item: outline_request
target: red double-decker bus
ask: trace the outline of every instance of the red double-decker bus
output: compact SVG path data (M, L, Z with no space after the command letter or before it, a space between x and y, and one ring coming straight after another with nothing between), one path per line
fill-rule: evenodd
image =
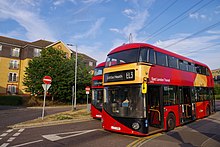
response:
M209 115L215 111L215 101L213 92L214 83L211 72L207 65L157 47L149 44L141 43L133 43L131 44L125 44L114 49L108 54L103 74L104 95L104 100L102 116L103 121L102 125L104 129L117 132L136 135L147 135L162 131L174 129L176 127L197 119L202 118Z
M101 118L102 116L102 112L103 96L103 87L102 83L103 75L103 71L105 64L105 62L103 62L101 63L95 67L94 72L94 74L92 78L92 95L91 112L91 117L96 118Z

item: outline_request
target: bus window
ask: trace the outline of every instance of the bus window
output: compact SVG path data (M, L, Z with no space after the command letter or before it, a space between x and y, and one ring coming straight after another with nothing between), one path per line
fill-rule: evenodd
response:
M127 50L119 52L114 54L108 55L106 62L106 66L108 67L121 64L124 63L133 63L137 62L139 51L139 49L129 49L131 50Z
M208 68L206 68L206 75L209 76L210 76L210 74Z
M165 54L158 52L156 53L157 57L157 64L163 66L167 66L168 65L167 62L167 56Z
M188 63L186 61L180 60L179 61L179 69L186 71L188 71Z
M155 57L155 51L150 49L149 52L149 61L150 63L155 64L156 63L155 60L156 62Z
M194 64L193 64L189 62L188 65L188 71L193 72L195 72L195 68Z
M178 62L177 58L170 56L168 56L169 66L169 67L178 69Z
M164 105L164 106L168 106L177 104L178 102L177 103L176 92L176 88L173 86L164 86L163 91Z
M143 47L140 51L139 62L148 62L148 49L144 48Z

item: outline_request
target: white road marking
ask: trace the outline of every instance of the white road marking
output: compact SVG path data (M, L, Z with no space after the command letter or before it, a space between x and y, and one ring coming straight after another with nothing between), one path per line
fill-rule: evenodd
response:
M11 137L6 141L8 142L12 142L16 137Z
M26 129L19 129L18 133L19 132L20 133L24 131Z
M0 137L3 137L8 135L8 133L4 133L0 135Z
M34 141L25 143L12 146L13 147L19 147L28 145L40 142L44 141L42 140L38 140Z
M10 129L5 132L9 133L13 131L13 130L14 129Z
M16 133L12 136L15 137L16 137L20 135L22 133Z
M9 144L10 143L3 143L0 147L7 147Z
M59 140L68 138L81 135L92 132L99 130L100 129L94 129L90 130L78 131L71 132L59 133L56 134L42 135L43 139L44 138L51 141L58 141ZM61 136L66 135L68 136L66 136L62 137L58 135L63 135ZM71 134L73 135L68 135L70 134Z

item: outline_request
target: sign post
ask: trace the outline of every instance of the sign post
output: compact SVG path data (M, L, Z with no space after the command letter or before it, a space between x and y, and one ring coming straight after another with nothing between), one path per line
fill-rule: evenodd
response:
M73 102L74 96L74 86L72 86L72 112L74 110L74 106Z
M42 86L44 90L44 100L43 104L42 117L42 121L44 117L45 108L46 94L48 89L50 88L51 84L50 83L52 82L52 78L49 76L44 76L43 81L45 84L42 84Z
M90 112L90 107L88 103L88 96L90 91L90 87L88 86L84 89L86 90L87 100L87 112Z

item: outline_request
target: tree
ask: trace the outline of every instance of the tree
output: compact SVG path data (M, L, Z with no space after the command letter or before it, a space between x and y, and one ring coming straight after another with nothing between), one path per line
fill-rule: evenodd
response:
M75 63L75 56L70 59L65 58L66 54L65 52L50 47L42 50L41 55L40 57L36 57L31 60L28 65L26 69L26 71L23 84L27 87L26 91L31 93L40 96L43 94L43 90L42 85L43 84L42 79L45 75L51 76L52 78L51 88L48 91L49 93L55 100L62 101L66 102L71 100L72 89L72 85L74 85ZM79 93L82 89L81 90L83 84L91 83L91 75L89 75L88 70L88 69L84 67L85 65L79 62L78 69L79 69L77 75L83 75L84 78L82 78L78 79L77 88L77 93Z

